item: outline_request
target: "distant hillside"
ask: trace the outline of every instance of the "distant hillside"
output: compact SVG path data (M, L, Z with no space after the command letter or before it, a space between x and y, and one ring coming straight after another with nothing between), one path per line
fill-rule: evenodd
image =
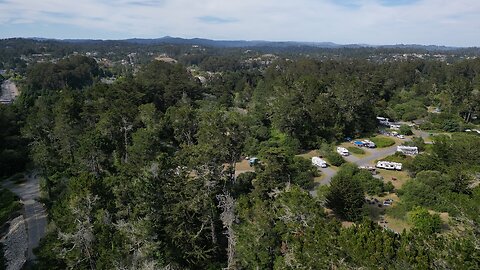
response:
M264 41L258 40L254 41L238 40L215 40L198 38L188 39L167 36L162 38L152 39L130 39L124 40L125 42L139 44L171 44L194 45L198 45L214 47L234 48L249 47L276 47L280 48L285 47L301 47L305 46L321 48L363 48L367 47L378 48L394 48L417 49L422 49L430 51L438 51L455 50L460 48L456 47L452 47L432 45L404 44L390 45L379 45L357 44L338 44L331 42L302 42L286 41L282 42L272 41Z

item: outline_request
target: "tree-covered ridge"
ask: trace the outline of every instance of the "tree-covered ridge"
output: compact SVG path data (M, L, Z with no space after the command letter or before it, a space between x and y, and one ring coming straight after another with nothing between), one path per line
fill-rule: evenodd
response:
M433 128L456 127L457 131L472 124L479 109L475 99L479 81L480 61L470 60L448 65L432 61L412 61L392 63L374 63L362 60L277 60L263 71L214 62L223 58L216 55L210 63L218 71L203 84L182 65L155 61L143 66L136 73L121 77L111 84L104 84L99 80L105 73L92 58L76 56L54 63L41 63L28 68L20 100L11 107L1 107L9 121L20 120L15 125L2 122L2 136L22 134L28 141L31 159L43 177L50 222L49 232L37 252L39 269L336 269L362 268L373 269L474 269L479 267L478 218L479 187L473 181L479 165L477 152L480 139L474 135L458 135L436 138L429 152L420 155L406 165L414 178L399 190L403 212L417 224L412 230L397 234L382 228L366 218L363 212L365 194L383 193L386 188L368 173L349 164L343 165L325 196L312 197L313 179L317 173L310 161L296 155L301 150L312 149L377 131L377 115L407 120L425 117ZM429 213L426 208L450 213L455 221L449 233L439 233L436 216ZM254 171L236 175L236 163L247 155L261 158ZM428 114L428 106L440 107L442 114ZM340 220L354 220L356 224L349 227L342 226ZM229 58L228 63L239 63Z

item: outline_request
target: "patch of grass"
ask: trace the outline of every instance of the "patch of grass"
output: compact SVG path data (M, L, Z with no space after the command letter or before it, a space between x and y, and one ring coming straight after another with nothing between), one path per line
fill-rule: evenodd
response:
M348 152L350 152L354 154L360 155L364 155L366 153L363 149L356 147L351 146L346 148L350 151Z
M15 194L10 191L6 189L1 189L0 192L0 224L2 225L11 218L11 215L18 210L21 209L21 204L18 199L18 198Z
M339 154L337 152L333 152L333 151L331 152L326 154L325 157L329 163L330 164L333 166L339 167L340 166L345 163L346 163L345 159Z
M392 182L392 183L396 190L400 189L407 181L411 179L407 172L405 171L398 171L382 170L378 170L379 175L383 178L384 183Z
M375 222L380 220L380 216L384 214L385 212L385 208L381 208L376 204L365 204L364 207L363 212L364 210L365 215L369 216L371 220L375 221Z
M376 144L377 148L384 148L392 146L395 144L395 140L392 139L387 137L381 136L376 136L378 137L373 137L369 139Z
M404 154L398 152L394 154L381 159L381 160L393 162L397 162L402 163L410 162L414 159L412 157L404 155Z
M316 150L310 150L312 151L305 152L301 154L296 155L307 159L311 159L311 158L316 156L320 156L320 153Z
M398 203L392 207L388 208L386 212L388 216L389 216L396 219L406 221L407 219L407 215L408 211L407 207L403 204L402 203Z
M405 230L407 231L411 229L412 226L407 221L399 219L397 219L386 214L385 219L387 222L386 226L396 232L401 233Z

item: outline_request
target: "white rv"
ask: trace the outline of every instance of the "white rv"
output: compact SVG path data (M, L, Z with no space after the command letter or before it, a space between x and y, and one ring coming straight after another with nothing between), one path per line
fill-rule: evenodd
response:
M377 145L373 142L369 140L366 140L362 141L362 142L365 147L371 148L375 148L376 146Z
M346 148L342 147L337 147L337 153L343 156L349 156L349 152Z
M377 169L378 168L389 170L396 170L401 171L402 169L402 163L391 162L387 161L378 161L376 165Z
M406 155L411 155L411 156L419 154L418 147L402 146L397 146L397 152L400 152Z
M327 165L326 161L318 157L312 157L312 163L313 165L318 167L325 168L327 167Z

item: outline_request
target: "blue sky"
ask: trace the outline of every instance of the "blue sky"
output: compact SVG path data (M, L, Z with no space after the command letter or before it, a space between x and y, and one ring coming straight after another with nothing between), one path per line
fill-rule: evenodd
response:
M197 37L217 39L228 39L319 42L328 41L344 44L356 43L375 44L428 44L458 46L480 46L480 0L75 0L0 0L0 38L19 37L74 38L119 39L136 37L143 38L155 38L168 35L188 38Z

